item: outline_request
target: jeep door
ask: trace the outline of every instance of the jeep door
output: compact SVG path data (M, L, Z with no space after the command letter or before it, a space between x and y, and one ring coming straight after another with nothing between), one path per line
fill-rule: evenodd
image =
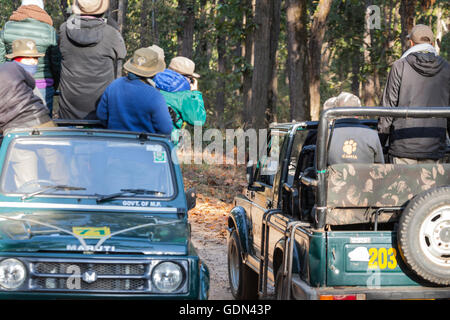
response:
M255 176L255 181L252 189L249 193L249 196L252 203L251 214L253 240L253 244L256 256L260 256L261 245L262 223L263 214L266 210L274 208L274 186L276 175L279 165L279 159L280 147L283 143L286 131L272 129L269 135L267 146L267 148L260 156L256 167Z

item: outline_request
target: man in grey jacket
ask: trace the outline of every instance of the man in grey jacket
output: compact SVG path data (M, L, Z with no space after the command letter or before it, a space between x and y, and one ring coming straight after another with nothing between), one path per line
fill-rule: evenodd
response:
M383 95L383 105L389 107L444 107L450 105L450 67L448 62L437 54L433 46L434 36L431 28L425 25L416 25L412 30L409 36L411 48L398 60L392 66ZM444 157L446 146L446 133L448 129L448 119L428 118L397 118L388 117L379 119L378 130L381 142L384 147L389 138L389 154L393 163L406 164L436 162Z
M330 142L328 157L328 165L343 163L384 163L383 150L376 131L365 125L361 124L357 117L340 119L336 120ZM361 107L360 99L356 96L347 92L343 92L333 100L331 100L331 107Z

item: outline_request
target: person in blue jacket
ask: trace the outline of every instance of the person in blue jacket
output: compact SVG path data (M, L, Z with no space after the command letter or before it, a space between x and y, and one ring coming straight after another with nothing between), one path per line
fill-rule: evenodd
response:
M114 81L107 87L98 104L96 113L98 118L109 129L164 134L169 135L173 128L172 120L165 100L161 93L155 88L152 79L157 73L162 72L165 68L165 63L163 59L156 51L150 48L141 48L136 51L131 59L124 65L124 69L128 72L127 76L122 77Z

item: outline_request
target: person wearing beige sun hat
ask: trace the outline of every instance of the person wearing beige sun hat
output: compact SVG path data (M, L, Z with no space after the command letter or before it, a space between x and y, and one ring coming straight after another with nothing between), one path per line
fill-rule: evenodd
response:
M2 98L2 102L0 106L0 133L7 129L20 127L21 128L28 127L53 126L47 107L44 104L41 97L37 95L35 79L33 77L33 73L37 70L38 59L44 55L37 51L35 42L31 39L19 39L12 42L13 53L8 54L8 58L14 60L0 65L0 95Z
M151 48L142 48L135 51L134 56L125 63L124 70L129 74L116 80L107 87L101 98L97 108L97 117L108 129L165 134L170 134L173 127L172 122L167 105L161 93L155 88L152 79L156 74L163 71L166 66L162 55L157 51Z
M46 53L38 60L37 70L33 76L36 81L36 88L44 98L44 101L49 109L50 116L53 108L53 99L55 90L58 86L60 74L60 55L58 47L57 33L53 25L53 20L45 10L44 0L23 0L18 2L22 4L13 12L4 26L0 27L0 64L8 60L7 54L11 54L13 41L17 39L30 39L35 41L37 50L41 53Z
M60 28L60 49L62 56L62 63L60 87L60 100L59 119L96 119L96 108L102 94L105 90L119 75L117 67L126 56L126 47L122 36L113 26L109 25L104 16L109 7L109 0L74 0L72 9L74 13Z

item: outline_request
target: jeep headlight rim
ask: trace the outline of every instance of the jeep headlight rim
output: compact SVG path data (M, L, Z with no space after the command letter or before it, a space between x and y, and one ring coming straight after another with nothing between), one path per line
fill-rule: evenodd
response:
M26 281L27 271L24 264L20 260L13 258L8 258L0 261L0 288L8 290L13 290L18 288Z
M171 293L176 291L180 288L184 281L185 276L185 272L183 267L179 264L175 262L171 261L163 261L158 264L153 268L151 278L153 284L158 291L164 293Z

